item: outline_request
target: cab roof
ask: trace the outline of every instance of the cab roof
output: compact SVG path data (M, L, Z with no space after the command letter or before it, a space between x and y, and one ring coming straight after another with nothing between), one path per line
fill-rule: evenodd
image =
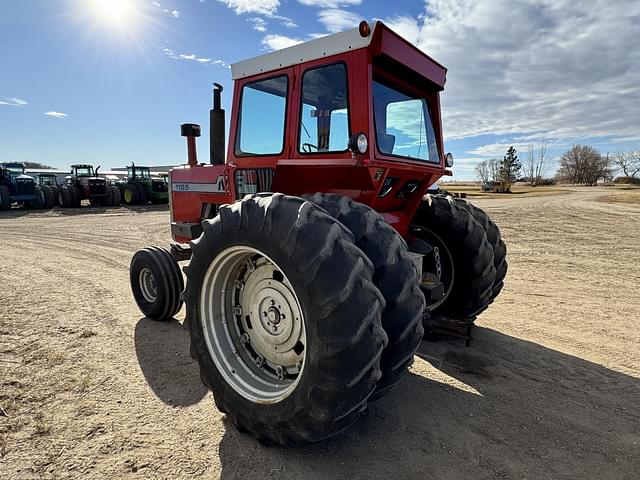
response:
M231 65L233 81L315 60L360 49L369 49L373 57L382 57L402 64L435 84L440 90L444 88L446 77L446 68L437 62L396 33L380 21L375 21L371 29L371 33L363 38L358 27L319 38L236 63Z

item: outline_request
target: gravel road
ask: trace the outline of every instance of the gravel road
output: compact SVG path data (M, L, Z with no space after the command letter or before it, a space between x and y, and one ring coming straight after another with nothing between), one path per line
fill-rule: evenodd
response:
M502 296L480 317L470 348L458 341L423 342L410 376L392 393L372 405L364 419L337 438L309 447L291 450L265 447L228 424L200 383L197 368L188 355L188 336L181 326L183 315L163 325L141 317L129 291L128 265L134 250L150 244L165 245L170 241L166 208L56 210L44 213L14 210L0 214L0 478L82 478L363 479L638 479L640 468L640 205L604 203L606 189L577 189L569 193L536 197L514 196L476 201L500 225L509 248L510 269Z

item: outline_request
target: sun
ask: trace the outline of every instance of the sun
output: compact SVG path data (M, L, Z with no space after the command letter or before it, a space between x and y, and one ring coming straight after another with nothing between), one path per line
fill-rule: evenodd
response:
M134 14L134 9L131 0L93 0L93 6L97 15L106 20L121 24L124 24L129 22Z

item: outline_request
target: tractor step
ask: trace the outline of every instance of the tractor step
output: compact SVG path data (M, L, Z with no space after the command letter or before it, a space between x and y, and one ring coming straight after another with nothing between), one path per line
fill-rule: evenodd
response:
M424 323L425 331L424 335L425 339L435 341L448 338L464 339L466 347L470 346L471 341L473 337L471 333L474 327L473 323L459 321L442 317L429 318L431 319Z
M190 260L192 252L190 247L186 247L180 244L176 243L172 243L170 246L170 252L173 257L177 262Z

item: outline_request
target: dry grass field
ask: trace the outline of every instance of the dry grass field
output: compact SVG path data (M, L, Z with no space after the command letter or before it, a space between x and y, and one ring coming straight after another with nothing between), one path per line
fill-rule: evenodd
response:
M364 419L340 436L314 446L290 450L266 447L229 425L199 381L197 368L189 357L187 334L181 325L183 314L165 324L142 318L129 291L128 265L134 250L150 244L166 245L169 241L168 211L159 207L101 210L34 212L14 210L0 216L0 479L94 478L351 479L638 479L640 468L640 205L637 191L613 191L609 188L545 189L545 195L517 194L471 200L493 216L508 243L510 269L502 296L479 318L470 347L459 341L423 342L410 376L393 392L371 405Z

